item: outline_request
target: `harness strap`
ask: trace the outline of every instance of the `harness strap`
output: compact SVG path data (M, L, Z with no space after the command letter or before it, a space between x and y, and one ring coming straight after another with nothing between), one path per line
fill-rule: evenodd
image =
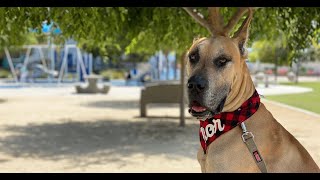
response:
M257 165L262 173L267 173L267 169L262 157L259 152L257 147L254 141L254 136L251 132L247 131L246 127L243 121L241 124L240 124L243 131L242 138L243 142L245 143L247 147L254 159Z

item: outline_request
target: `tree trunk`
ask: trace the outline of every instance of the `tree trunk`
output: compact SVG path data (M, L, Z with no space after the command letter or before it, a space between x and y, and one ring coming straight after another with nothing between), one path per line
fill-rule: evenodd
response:
M169 72L170 68L169 61L168 57L169 51L165 51L164 56L165 54L166 64L166 80L169 80Z
M275 82L277 85L278 71L278 59L279 58L275 57Z
M296 76L295 80L295 84L299 83L298 82L299 73L300 65L300 59L298 59L297 64Z
M155 79L160 80L160 52L156 57L157 65L157 69L156 67L157 71L157 78Z
M181 94L180 111L180 126L183 127L185 126L185 97L184 99L185 95L185 57L187 52L186 52L182 53L182 54L180 58L181 67L180 74L181 90Z
M177 80L177 60L175 55L174 69L174 80Z

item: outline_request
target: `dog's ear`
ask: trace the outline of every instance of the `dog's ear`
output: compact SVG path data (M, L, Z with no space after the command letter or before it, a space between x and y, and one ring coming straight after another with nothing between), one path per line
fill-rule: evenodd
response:
M198 40L200 39L200 36L199 35L193 38L193 44Z
M249 31L249 26L252 19L253 14L253 10L252 8L248 8L248 14L246 18L243 22L239 29L237 31L232 38L235 40L238 45L241 56L241 57L245 57L246 55L246 44L248 39Z
M191 72L190 68L189 59L188 57L189 51L185 52L183 55L183 59L185 67L184 66L186 74L188 77L190 74L190 70Z

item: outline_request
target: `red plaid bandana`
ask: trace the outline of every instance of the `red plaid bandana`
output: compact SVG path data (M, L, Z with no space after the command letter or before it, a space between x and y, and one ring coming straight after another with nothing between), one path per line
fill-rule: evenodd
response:
M256 90L251 97L241 105L242 106L235 111L231 112L223 112L219 114L217 114L210 118L208 118L204 121L200 120L200 127L199 131L200 141L202 147L204 151L205 154L207 149L210 143L211 143L217 138L221 135L227 132L238 125L242 122L249 118L251 116L258 110L260 103L260 99L259 95Z

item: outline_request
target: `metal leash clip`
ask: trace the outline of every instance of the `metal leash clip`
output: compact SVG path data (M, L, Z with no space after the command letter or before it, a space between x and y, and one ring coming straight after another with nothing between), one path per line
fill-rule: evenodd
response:
M254 138L254 134L253 136L252 132L248 131L247 130L245 125L243 121L241 124L240 124L243 131L242 138L243 142L247 142L245 141L248 139L250 138L244 138L246 137L244 136L251 135L252 138Z
M248 132L244 132L242 135L242 138L243 142L247 142L245 141L250 138L245 138L244 136L247 136L249 133L253 139L254 138L254 134L253 136L252 132L246 131Z

